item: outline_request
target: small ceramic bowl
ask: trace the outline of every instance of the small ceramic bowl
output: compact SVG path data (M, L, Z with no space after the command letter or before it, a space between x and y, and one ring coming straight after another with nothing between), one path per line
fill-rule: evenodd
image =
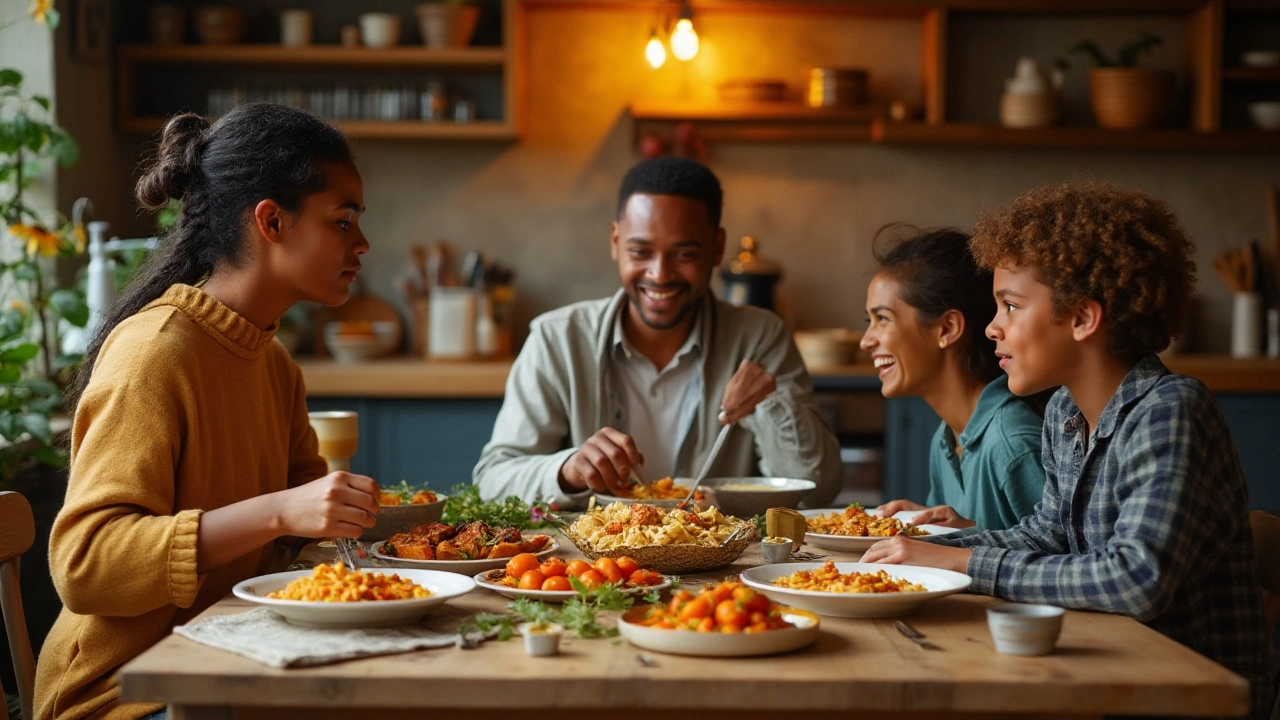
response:
M524 639L526 654L533 656L550 656L558 654L560 641L564 630L562 625L554 623L526 623L520 626L520 631Z
M1257 127L1269 130L1280 130L1280 101L1250 102L1248 109L1250 116Z
M371 48L386 48L396 46L399 42L401 31L401 20L398 16L388 13L373 12L360 15L359 22L362 41L365 46Z
M785 538L767 537L762 540L761 547L765 562L771 564L789 562L792 549L792 538Z
M1047 654L1053 650L1059 636L1065 611L1061 608L1047 605L1008 603L987 608L988 623L997 651L1006 654L1030 656Z

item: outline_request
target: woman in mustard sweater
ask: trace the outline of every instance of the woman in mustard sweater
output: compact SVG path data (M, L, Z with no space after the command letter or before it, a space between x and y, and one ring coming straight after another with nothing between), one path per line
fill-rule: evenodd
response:
M371 478L339 472L328 474L309 423L301 374L283 346L273 340L280 316L299 300L335 305L344 302L369 245L357 223L364 208L362 184L343 134L304 112L269 104L250 104L229 112L211 127L194 113L173 117L164 128L157 159L138 183L135 194L145 207L156 210L172 198L183 201L179 222L104 320L67 400L74 411L69 489L50 536L50 567L64 607L41 651L36 680L36 716L42 720L95 717L132 720L164 711L161 705L121 704L115 676L119 667L227 594L235 583L266 571L273 542L280 537L358 536L375 521L377 484Z

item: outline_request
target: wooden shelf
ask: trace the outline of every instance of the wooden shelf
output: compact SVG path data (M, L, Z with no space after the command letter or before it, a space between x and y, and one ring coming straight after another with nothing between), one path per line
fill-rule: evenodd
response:
M421 67L501 69L507 61L506 49L499 47L447 48L403 47L376 49L320 45L298 48L287 48L275 45L251 44L247 45L200 45L158 46L144 45L126 46L119 49L119 59L129 62L236 66L241 65L288 67L319 67L390 68Z
M702 139L711 142L870 142L870 121L883 116L883 108L879 106L848 108L814 109L793 101L768 103L724 103L712 105L694 105L674 103L637 103L630 107L635 138L650 132L663 136L668 135L675 124L687 121L694 122Z
M514 127L507 123L495 121L478 121L466 123L406 121L346 120L331 121L350 138L355 139L467 140L480 141L513 141L518 139L518 133ZM136 117L121 121L120 130L125 133L148 135L158 133L166 122L165 118Z
M1280 82L1280 68L1260 67L1230 67L1223 69L1222 74L1224 81L1241 82Z
M1020 129L988 124L948 123L933 125L918 123L901 124L877 122L872 127L872 141L880 143L898 145L954 145L1088 149L1216 150L1245 150L1268 151L1280 150L1280 132L1246 130L1215 132L1201 132L1188 129L1163 128L1142 130L1112 130L1095 127L1057 127Z

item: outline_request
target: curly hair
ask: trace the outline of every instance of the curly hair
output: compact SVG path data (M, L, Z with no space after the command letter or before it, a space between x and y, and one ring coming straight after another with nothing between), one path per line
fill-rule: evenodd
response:
M1195 285L1196 267L1191 258L1195 248L1168 205L1142 192L1127 190L1100 181L1041 187L1017 197L1010 206L982 216L975 226L970 248L981 267L1032 268L1038 280L1052 289L1055 323L1076 303L1091 298L1101 303L1109 326L1107 349L1125 362L1135 362L1144 355L1161 351L1184 331L1190 296Z

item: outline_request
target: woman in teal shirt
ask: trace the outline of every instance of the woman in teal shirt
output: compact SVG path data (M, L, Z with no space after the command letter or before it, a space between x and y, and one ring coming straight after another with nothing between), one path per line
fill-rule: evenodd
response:
M1040 454L1042 417L1034 402L1011 394L995 353L995 343L986 336L986 327L996 314L991 272L978 268L968 249L968 237L957 230L942 230L923 233L896 243L886 254L876 254L880 268L869 286L866 308L869 325L860 345L872 355L886 398L921 396L943 420L930 445L930 491L926 506L900 498L878 509L884 517L902 510L923 510L912 522L989 529L1006 529L1032 513L1041 496L1044 478Z

